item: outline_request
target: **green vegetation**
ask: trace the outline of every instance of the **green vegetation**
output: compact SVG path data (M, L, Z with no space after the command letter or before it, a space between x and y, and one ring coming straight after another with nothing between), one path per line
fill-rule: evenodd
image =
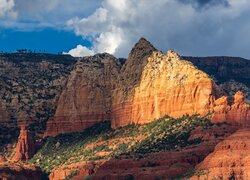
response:
M196 127L201 126L204 128L208 128L212 125L207 117L200 117L197 115L190 116L186 115L176 119L166 116L147 124L139 125L132 124L115 130L111 129L110 122L102 122L91 127L80 133L63 134L56 137L49 137L44 145L30 161L30 162L40 166L45 172L49 173L54 168L64 164L70 164L84 161L105 159L118 158L122 155L127 156L137 154L141 154L153 152L166 151L172 150L177 151L181 148L200 143L202 139L189 140L190 132ZM156 166L158 164L145 164L145 166Z
M11 152L6 146L9 144L15 144L17 141L19 134L19 128L10 127L6 127L2 126L1 128L0 126L0 152L1 152L5 155L3 156L7 156L11 154L13 150L13 148L11 145Z

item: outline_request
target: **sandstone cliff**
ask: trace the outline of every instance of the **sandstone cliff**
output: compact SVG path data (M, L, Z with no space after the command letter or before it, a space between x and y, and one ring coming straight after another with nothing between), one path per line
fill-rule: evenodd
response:
M132 123L146 123L163 116L167 114L171 116L176 117L186 114L204 114L208 113L210 104L216 96L217 90L213 80L209 78L209 76L196 68L189 62L182 59L179 55L172 51L168 51L166 55L154 49L151 44L144 39L141 39L134 47L121 71L120 80L119 84L112 95L113 96L112 111L112 127L123 126Z
M152 44L142 37L135 45L122 67L116 58L107 54L99 54L92 57L85 57L77 63L68 80L67 85L60 98L55 116L47 124L47 128L45 136L53 136L60 133L69 132L80 131L102 120L111 120L113 128L133 123L145 123L161 117L167 114L173 117L178 117L187 114L199 114L203 115L215 111L214 121L224 121L230 116L229 122L241 121L246 121L249 113L248 105L244 104L243 100L239 103L237 102L233 105L227 103L230 108L230 113L221 107L221 101L228 98L217 99L223 94L221 90L207 74L201 71L188 61L182 59L176 52L168 51L166 55L155 49ZM245 115L242 116L243 111Z
M196 167L196 171L201 172L199 176L195 176L190 179L201 179L199 180L208 179L214 179L212 178L221 179L250 179L250 166L249 162L250 158L249 154L250 152L250 129L242 129L227 138L216 146L214 152L207 156L203 162Z
M51 136L66 132L70 132L81 131L86 128L93 125L100 121L106 120L110 120L111 112L111 92L115 89L117 82L117 78L119 74L120 67L120 63L114 56L107 54L98 54L92 57L86 57L81 60L76 64L74 69L71 73L66 87L61 95L58 103L58 107L56 111L55 116L52 120L47 123L47 126L45 136Z

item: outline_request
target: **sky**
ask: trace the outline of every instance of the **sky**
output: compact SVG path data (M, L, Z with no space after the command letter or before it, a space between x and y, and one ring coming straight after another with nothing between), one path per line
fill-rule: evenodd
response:
M40 52L56 53L60 52L67 53L78 57L92 55L96 53L108 52L118 57L127 57L129 52L135 43L142 37L146 38L158 49L164 52L171 49L182 55L189 56L238 56L250 59L250 53L249 49L250 45L250 0L141 0L0 0L0 51L13 52L17 49L29 49L33 51Z

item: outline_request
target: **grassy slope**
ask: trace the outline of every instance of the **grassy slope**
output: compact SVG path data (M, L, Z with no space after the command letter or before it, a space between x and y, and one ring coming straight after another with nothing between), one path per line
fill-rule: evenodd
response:
M198 126L202 126L207 129L211 124L207 117L201 118L197 115L185 116L175 119L166 116L150 123L142 125L134 125L134 124L114 130L110 128L110 122L102 122L80 133L63 134L56 137L52 137L48 138L45 144L30 161L30 163L38 165L45 171L48 173L53 169L63 164L68 164L85 161L89 161L103 159L118 158L118 155L139 153L141 154L153 152L173 150L177 150L180 148L199 143L202 140L198 139L191 141L188 140L191 130Z

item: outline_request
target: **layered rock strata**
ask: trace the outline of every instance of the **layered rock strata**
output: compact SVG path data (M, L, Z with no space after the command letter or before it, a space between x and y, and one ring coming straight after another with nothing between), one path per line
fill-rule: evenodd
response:
M214 152L207 156L204 161L199 164L196 168L196 171L200 173L199 177L197 176L192 177L192 179L230 179L250 179L250 155L249 157L250 151L250 129L242 129L227 138L216 146Z

